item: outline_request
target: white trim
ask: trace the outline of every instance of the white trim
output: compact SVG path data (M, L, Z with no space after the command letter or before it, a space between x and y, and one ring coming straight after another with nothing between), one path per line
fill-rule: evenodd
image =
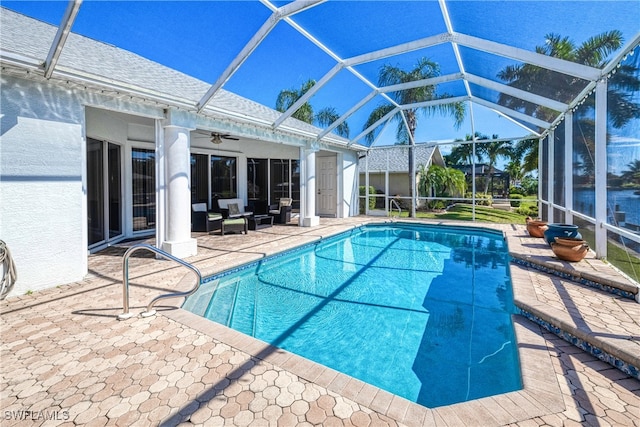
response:
M82 0L70 0L63 17L44 64L44 75L48 80L52 75L65 44L79 10Z
M535 52L530 51L472 36L459 33L453 33L451 41L465 46L474 49L541 67L550 70L591 81L597 80L603 75L600 69L564 60Z
M549 223L555 223L554 208L554 174L555 158L554 154L555 136L555 132L552 128L547 137L547 157L548 161L547 166L547 198L549 202L547 214Z
M595 251L598 258L607 258L607 231L604 226L607 222L607 152L606 148L607 142L607 83L606 79L602 79L596 84L595 101L595 151L594 155L595 171L595 217L596 221L595 228Z
M568 112L565 116L564 155L564 189L565 197L564 204L566 209L565 214L565 223L573 224L573 217L572 213L573 207L573 129L573 114Z

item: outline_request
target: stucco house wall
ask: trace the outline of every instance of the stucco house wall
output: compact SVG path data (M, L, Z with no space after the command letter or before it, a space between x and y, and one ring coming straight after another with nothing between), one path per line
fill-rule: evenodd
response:
M0 204L3 210L0 219L0 239L5 241L12 254L19 275L13 294L19 294L80 279L86 274L87 267L86 228L82 226L86 208L85 204L83 180L84 150L84 118L83 107L74 93L46 84L35 85L28 81L3 75L0 108L2 119L2 132L0 150Z
M369 151L367 162L361 160L359 164L359 181L361 186L365 185L367 168L369 175L369 185L383 192L385 191L385 174L388 173L388 184L387 195L392 196L399 196L410 197L408 166L408 150L407 146L399 145ZM416 171L419 165L424 165L428 168L432 164L437 164L444 167L444 161L438 147L430 147L421 145L417 145L414 149ZM416 187L421 176L416 172Z
M74 34L70 35L59 64L69 76L61 78L57 70L51 79L45 79L40 66L46 55L56 28L0 7L0 18L3 30L0 34L3 71L0 77L0 239L7 243L17 267L18 279L10 296L80 280L86 275L88 261L87 138L116 143L122 150L122 196L123 238L136 237L132 227L131 152L132 147L154 150L162 156L163 145L167 140L166 123L191 133L186 146L193 154L199 152L237 157L238 191L240 197L247 198L247 158L297 159L303 162L307 153L317 151L334 153L338 168L337 213L339 217L357 214L357 173L358 157L354 147L346 148L347 141L334 136L326 137L319 143L310 136L320 132L317 128L290 118L284 121L284 128L275 130L264 123L272 123L280 113L225 91L215 96L215 107L201 114L181 108L184 103L194 106L209 85L128 52ZM156 231L178 226L189 239L190 206L186 203L180 217L156 226ZM212 145L205 132L214 130L240 136L241 141L226 141L220 145ZM159 204L169 200L157 190L158 219L166 212ZM178 162L184 162L189 176L188 156L182 149ZM204 138L196 138L195 129L205 130ZM157 180L165 179L168 174L158 173ZM189 195L189 189L183 186L182 193ZM309 178L301 176L301 185ZM301 190L301 200L307 196Z

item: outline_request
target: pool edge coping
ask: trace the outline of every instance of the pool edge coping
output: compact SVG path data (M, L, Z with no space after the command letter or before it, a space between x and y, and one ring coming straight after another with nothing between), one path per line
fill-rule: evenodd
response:
M520 372L523 388L515 391L434 408L428 408L298 355L276 347L190 312L182 308L158 312L159 313L246 353L251 356L272 364L293 374L404 424L411 425L436 424L438 419L447 420L456 424L482 423L482 425L502 425L559 412L565 411L564 399L551 362L551 357L542 334L542 327L532 322L521 314L511 314L520 364ZM283 253L325 240L360 227L373 224L390 224L396 221L372 221L353 225L341 231L315 238L308 242L277 252ZM448 224L422 223L426 225L463 227L500 233L508 246L508 234L500 228L471 226ZM536 295L529 275L519 275L518 289L523 286ZM515 304L516 300L515 265L509 261L508 266L511 278ZM273 254L268 254L226 269L242 268ZM421 222L416 222L401 222L408 225ZM267 358L261 354L268 350ZM359 387L357 393L351 388ZM182 280L187 280L188 273Z
M181 308L158 312L170 319L190 327L208 336L245 353L251 357L267 362L299 377L406 425L435 424L438 418L459 424L473 422L485 425L501 425L564 411L564 401L545 341L540 332L540 327L519 315L512 315L517 344L522 384L523 388L519 390L434 408L428 408L355 378L222 325L211 321Z

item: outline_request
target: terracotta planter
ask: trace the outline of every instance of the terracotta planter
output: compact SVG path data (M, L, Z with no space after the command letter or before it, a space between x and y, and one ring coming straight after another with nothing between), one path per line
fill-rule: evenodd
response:
M565 237L580 238L582 237L578 230L578 226L573 224L551 223L547 225L548 229L544 231L544 237L548 244L550 245L555 242L555 237Z
M570 237L555 237L555 243L556 243L563 246L574 247L580 245L586 244L586 241L580 238Z
M589 247L586 243L573 246L565 246L561 244L556 243L552 243L551 247L556 257L562 260L573 262L577 262L585 258L589 249Z
M540 238L544 237L544 232L547 228L547 221L529 220L527 222L527 230L531 237L535 237Z

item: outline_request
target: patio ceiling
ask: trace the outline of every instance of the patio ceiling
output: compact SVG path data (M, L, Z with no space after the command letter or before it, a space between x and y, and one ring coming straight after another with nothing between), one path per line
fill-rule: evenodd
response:
M547 131L594 89L596 82L609 74L617 62L640 42L638 19L640 8L638 1L375 1L371 2L314 0L277 3L264 0L258 2L176 2L170 7L190 9L192 22L181 22L194 27L193 32L183 34L181 26L162 33L170 46L180 44L168 38L189 37L187 42L195 44L199 55L191 60L206 63L204 70L181 69L172 62L175 58L150 58L210 83L210 87L193 108L196 112L215 105L215 95L223 89L272 107L280 90L298 88L309 78L318 82L271 124L277 129L304 103L335 108L339 118L322 129L316 138L321 139L346 121L351 129L349 143L368 145L364 137L370 132L380 137L395 114L406 110L458 102L465 102L468 110L485 109L513 122L522 134L501 136L526 136ZM556 58L536 52L536 46L544 45L547 34L553 33L568 37L578 45L590 37L612 30L621 30L625 42L621 48L609 54L609 64L601 69ZM116 20L131 4L124 2L83 2L71 0L63 14L44 67L46 77L52 75L68 34L75 24L81 34L93 36L89 25L80 25L86 8L87 16L108 10L100 19L103 24L127 32ZM526 91L514 87L499 78L499 72L507 67L528 64L543 68L563 82L570 75L575 94L569 99L554 97L548 87L531 85ZM412 69L421 57L438 63L440 73L436 77L389 86L379 86L378 77L381 65L388 64L407 70ZM421 86L435 86L437 98L404 105L398 104L392 93ZM500 95L513 97L553 112L552 120L545 120L499 103ZM363 126L369 115L378 105L388 105L393 111L371 126ZM166 2L143 2L146 9L155 9L161 17L167 10ZM425 141L435 137L428 132L417 134L416 140ZM150 57L132 45L122 48ZM206 20L212 13L220 19L213 25ZM434 126L433 122L425 118L419 125ZM270 88L257 94L256 85ZM218 38L224 41L224 50L215 42ZM122 44L116 40L102 39L106 43ZM134 30L130 37L141 35Z

